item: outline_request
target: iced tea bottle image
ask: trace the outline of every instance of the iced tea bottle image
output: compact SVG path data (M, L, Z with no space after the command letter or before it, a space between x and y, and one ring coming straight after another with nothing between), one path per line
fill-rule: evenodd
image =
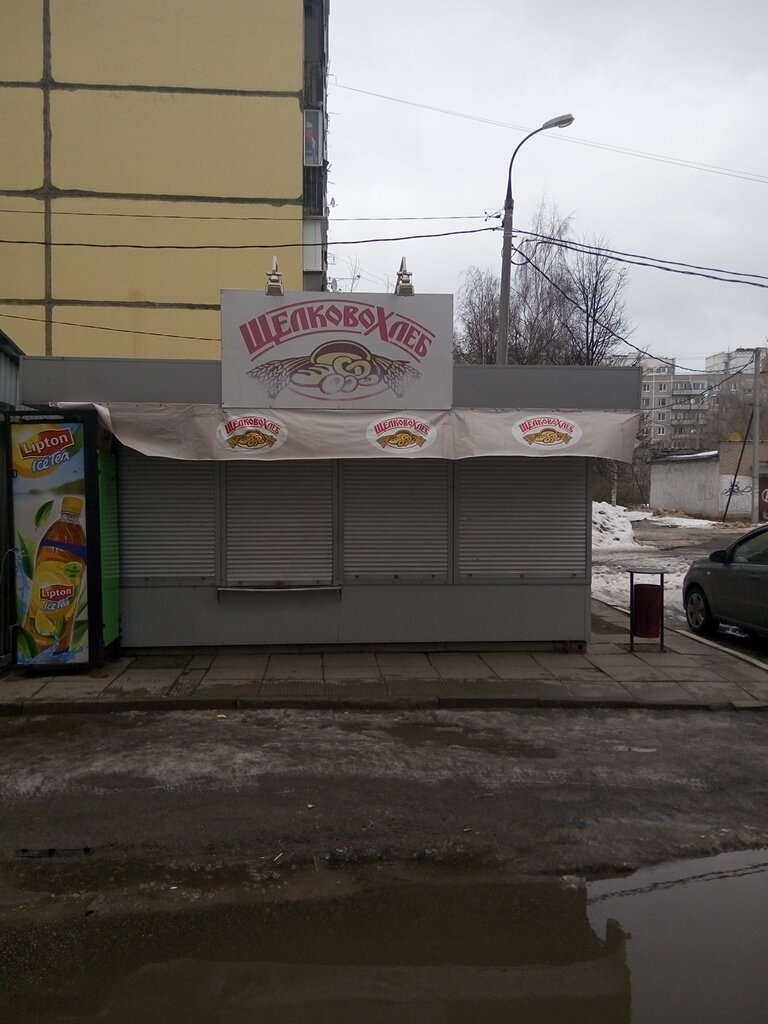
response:
M39 544L36 556L29 603L23 629L33 638L41 652L52 647L61 652L68 651L78 606L78 601L87 563L86 535L81 521L83 498L75 496L64 496L61 501L60 518L49 527Z

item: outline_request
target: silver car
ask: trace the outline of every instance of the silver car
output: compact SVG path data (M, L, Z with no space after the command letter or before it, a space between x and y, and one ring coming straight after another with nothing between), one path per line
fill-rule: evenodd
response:
M698 560L691 565L683 581L683 599L688 625L693 632L699 635L714 635L720 624L735 626L745 632L768 636L768 525L753 530L725 548L714 551L705 559Z

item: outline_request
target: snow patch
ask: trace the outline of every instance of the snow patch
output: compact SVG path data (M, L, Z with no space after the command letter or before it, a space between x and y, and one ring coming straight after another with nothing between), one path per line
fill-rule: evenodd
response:
M660 525L689 528L708 528L722 525L721 523L709 520L688 518L666 517L667 516L659 517L653 516L653 522Z
M615 606L628 609L630 601L628 568L646 566L650 568L659 565L659 554L654 549L638 543L633 537L632 522L647 518L661 525L696 528L710 527L718 524L705 520L654 516L652 511L635 511L619 505L614 506L604 502L594 502L592 508L592 543L596 556L592 568L591 588L592 596ZM682 603L682 584L691 560L666 552L661 566L666 572L664 582L665 606L673 605L680 607ZM633 550L642 549L642 554L633 554L621 559L619 564L612 560L605 564L600 564L600 555L611 550ZM658 578L649 577L639 582L658 582Z
M592 509L592 547L604 549L609 548L619 549L637 547L638 545L634 538L631 522L627 515L628 511L625 507L604 502L593 502Z

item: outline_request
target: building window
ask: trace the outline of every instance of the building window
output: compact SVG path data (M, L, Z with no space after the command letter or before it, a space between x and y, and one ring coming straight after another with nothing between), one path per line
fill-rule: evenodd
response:
M666 392L667 390L667 384L666 382L663 382L659 383L659 391L662 392Z
M651 390L651 384L646 382L642 384L642 391L645 392L650 392Z
M657 421L662 422L666 420L666 413L664 412L659 412L656 417Z
M306 109L304 113L304 166L322 166L323 158L322 113L319 109Z
M641 400L642 404L642 408L649 408L650 406L650 399L648 398L644 398Z
M665 427L661 426L659 426L655 428L656 437L660 437L665 436Z
M659 401L659 406L661 407L665 407L666 405L666 398L661 398Z

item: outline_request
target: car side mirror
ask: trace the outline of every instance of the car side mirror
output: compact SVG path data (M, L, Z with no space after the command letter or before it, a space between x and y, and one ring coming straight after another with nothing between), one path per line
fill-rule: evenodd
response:
M727 560L727 553L725 549L719 549L712 552L709 556L709 560L713 562L721 563L725 563Z

